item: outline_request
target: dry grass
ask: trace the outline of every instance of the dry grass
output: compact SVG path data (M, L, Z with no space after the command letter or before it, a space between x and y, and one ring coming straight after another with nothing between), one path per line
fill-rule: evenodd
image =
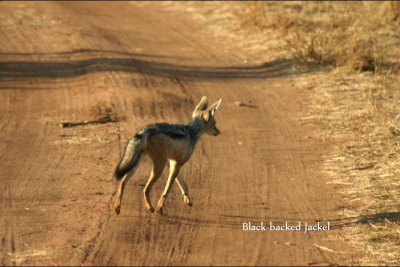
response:
M339 143L325 159L323 170L332 179L329 183L343 186L342 197L350 203L349 207L344 207L342 212L345 216L358 218L360 222L347 229L348 239L365 257L355 264L366 264L387 265L400 264L400 174L400 73L400 51L398 47L400 39L400 2L336 2L332 1L276 2L244 1L242 2L191 2L169 3L170 6L186 9L212 29L216 35L229 38L249 52L244 56L254 62L268 62L282 58L296 59L304 67L322 67L323 71L307 73L294 79L298 86L310 89L309 112L303 115L302 122L316 124L320 130L316 134L323 138L333 138Z
M369 218L366 223L358 224L348 229L349 241L353 243L356 249L365 254L365 258L356 263L367 264L399 264L399 255L398 246L400 242L399 227L388 227L385 218L397 225L400 221L399 205L400 201L400 175L399 171L400 163L400 142L398 114L400 110L399 101L398 74L388 74L384 75L368 73L352 74L335 71L328 73L317 73L299 78L304 86L313 87L315 95L310 105L311 113L307 115L305 122L318 124L320 130L318 134L322 137L330 137L341 141L325 159L323 170L335 183L346 185L341 192L343 197L350 203L362 202L361 206L353 205L349 208L344 207L343 214L348 217L363 218Z

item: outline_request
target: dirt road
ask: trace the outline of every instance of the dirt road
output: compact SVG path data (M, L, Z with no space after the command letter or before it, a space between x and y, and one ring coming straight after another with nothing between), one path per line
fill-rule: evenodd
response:
M342 239L339 212L345 205L337 196L338 185L327 184L327 179L319 173L321 158L329 149L329 140L318 140L313 135L313 127L300 124L298 116L303 111L305 93L295 88L296 73L292 73L289 61L269 62L260 66L243 60L246 53L227 40L216 39L201 25L183 13L166 11L160 3L100 2L1 2L0 7L0 141L0 240L0 264L5 265L269 265L345 264L354 254ZM112 174L127 140L144 125L155 122L187 123L193 109L203 94L213 101L222 97L223 101L217 116L218 127L223 133L218 137L203 136L191 160L181 170L188 185L194 206L190 208L184 204L178 187L174 186L165 206L164 215L148 214L145 210L141 191L150 172L150 163L145 161L127 186L120 216L114 215L112 208L116 187ZM306 223L315 224L319 219L323 225L331 223L331 231L243 231L242 223L288 224ZM106 116L114 118L117 122L61 128L59 123L97 120ZM166 171L152 192L153 203L158 199L165 185Z

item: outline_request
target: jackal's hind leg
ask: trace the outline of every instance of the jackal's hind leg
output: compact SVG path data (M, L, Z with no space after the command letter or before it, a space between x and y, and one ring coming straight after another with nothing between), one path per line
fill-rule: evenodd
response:
M171 160L170 163L170 171L166 186L163 193L158 202L157 206L156 211L158 214L162 214L162 207L166 198L170 191L172 187L172 185L175 179L179 172L181 165L176 162Z
M153 162L154 165L148 181L144 189L143 188L144 197L146 208L147 211L152 213L153 211L154 213L154 209L151 204L150 201L149 195L152 187L161 175L166 164L166 162L164 161L162 162Z
M131 171L125 175L119 184L118 190L116 198L114 205L114 209L117 215L119 215L121 207L121 203L124 190L125 187L130 178L133 176L134 172L135 171Z
M184 203L190 206L192 206L193 205L191 201L188 193L188 189L185 182L184 183L183 177L179 174L178 173L176 180L177 183L180 188L184 199Z

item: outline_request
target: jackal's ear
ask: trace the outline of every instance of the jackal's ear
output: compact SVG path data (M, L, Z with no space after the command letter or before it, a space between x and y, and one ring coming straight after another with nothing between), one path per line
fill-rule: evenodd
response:
M208 101L206 96L203 96L199 103L195 108L193 112L192 117L193 117L197 116L199 112L207 109L208 105Z
M213 104L203 112L203 117L205 121L207 121L212 117L214 116L216 111L220 105L222 100L222 97L220 100Z

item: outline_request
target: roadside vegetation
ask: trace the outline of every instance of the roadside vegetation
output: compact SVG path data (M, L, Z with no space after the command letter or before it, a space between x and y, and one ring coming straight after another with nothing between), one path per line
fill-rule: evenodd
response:
M311 123L319 129L315 134L321 138L334 140L335 146L325 160L323 171L332 179L331 184L337 185L349 205L342 208L342 214L353 221L346 230L347 236L346 240L365 256L357 264L395 265L400 263L400 166L400 2L374 2L370 1L356 2L343 1L265 2L257 1L235 2L189 2L167 3L170 7L185 9L201 20L218 35L228 37L248 51L247 57L260 63L281 59L295 59L294 69L301 69L306 73L294 77L294 81L298 87L306 88L309 92L309 114L302 114L302 123Z

